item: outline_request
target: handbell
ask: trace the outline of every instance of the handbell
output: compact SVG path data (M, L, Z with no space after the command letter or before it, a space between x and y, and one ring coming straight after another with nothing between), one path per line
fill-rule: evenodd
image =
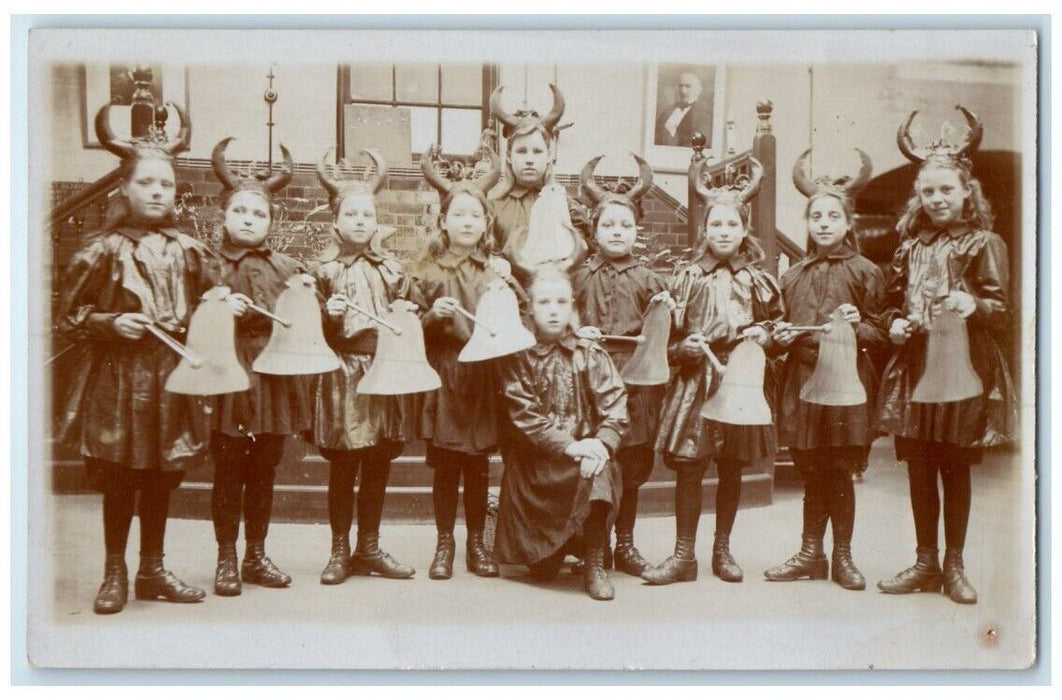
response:
M965 321L959 313L949 310L943 310L933 316L928 335L925 369L911 397L911 402L924 403L947 403L970 399L983 393L983 385L971 362L968 334Z
M204 396L245 391L250 388L249 378L238 360L235 345L235 324L233 312L225 299L230 291L227 287L219 286L208 291L191 317L186 342L187 350L202 362L198 367L194 367L187 357L183 358L167 379L164 389L172 393Z
M412 394L441 388L441 379L427 361L423 333L420 320L408 307L409 303L401 298L390 303L390 310L381 317L402 331L395 333L385 328L378 332L376 353L372 364L356 387L356 393L371 395L393 395Z
M853 406L867 403L866 392L858 374L856 336L851 324L843 320L840 310L836 310L831 317L830 329L820 335L817 361L813 372L800 390L800 399L810 403L828 406Z
M524 275L530 277L541 267L553 267L566 272L575 268L585 258L587 251L585 242L572 223L565 188L558 183L549 183L544 187L531 207L526 227L513 232L506 245L506 253L513 265Z
M266 346L252 364L252 369L257 373L273 375L300 375L317 374L334 371L340 367L341 361L329 346L324 338L321 313L311 277L299 274L288 278L286 288L277 296L274 313L278 318L287 320L288 326L274 317L271 335Z
M458 360L462 362L473 362L487 360L515 353L532 347L536 344L535 335L521 324L517 298L513 290L500 278L491 281L481 297L476 307L475 317L476 321L471 337L459 354Z
M738 344L732 352L719 388L703 405L701 412L703 418L734 425L771 425L772 415L764 394L765 354L759 344L751 340L745 340Z
M626 385L647 386L666 384L670 376L667 354L669 336L671 325L671 313L664 303L657 302L650 305L644 320L642 332L646 341L638 345L621 373L622 380Z

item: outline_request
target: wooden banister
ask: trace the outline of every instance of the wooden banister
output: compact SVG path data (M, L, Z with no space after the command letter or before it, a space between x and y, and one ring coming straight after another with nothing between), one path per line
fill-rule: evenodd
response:
M83 190L65 200L54 207L49 217L49 224L51 228L58 226L79 210L101 198L109 196L120 183L120 173L118 167L99 179Z

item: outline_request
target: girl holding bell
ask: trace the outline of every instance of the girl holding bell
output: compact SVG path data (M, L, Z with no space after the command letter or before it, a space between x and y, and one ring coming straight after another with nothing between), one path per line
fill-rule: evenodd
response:
M702 418L701 409L706 400L718 391L721 379L719 368L709 361L706 346L719 363L726 363L732 351L745 339L766 347L772 342L764 323L783 319L782 295L774 278L758 266L765 254L749 233L750 200L757 194L763 167L753 158L750 178L737 180L730 186L707 190L701 176L704 159L690 165L690 182L705 203L705 232L696 261L679 273L673 285L673 295L678 305L669 355L678 367L662 407L656 447L664 453L665 464L676 471L675 507L677 536L674 555L658 566L644 570L641 577L654 585L696 580L695 540L701 511L702 481L710 460L717 466L716 522L712 561L712 573L726 582L741 582L744 574L729 551L729 540L740 500L742 470L758 460L772 458L777 447L774 425L739 425ZM764 395L770 396L771 376L764 376Z
M374 361L378 333L391 331L379 328L373 319L350 307L351 303L378 317L387 312L392 301L402 298L414 304L419 300L416 287L397 261L381 255L372 244L379 230L375 194L382 188L388 168L376 151L362 151L375 162L377 173L366 181L341 179L333 168L330 174L323 157L318 166L318 178L329 194L339 248L334 259L319 266L314 274L325 305L325 337L342 362L340 369L320 376L315 392L313 440L330 466L328 506L332 540L332 554L320 577L323 585L341 584L351 575L377 575L397 579L412 578L415 568L398 562L379 547L379 532L391 461L402 452L406 438L403 402L400 397L360 394L355 389ZM357 547L351 552L349 533L353 522L354 486L359 474Z
M651 303L662 302L675 309L665 280L632 254L637 235L637 218L640 213L639 201L652 186L652 169L646 161L634 155L639 167L639 178L632 186L621 180L615 191L608 191L594 179L593 169L603 156L598 156L584 167L581 180L583 193L595 204L592 216L596 246L595 252L573 275L576 308L580 324L579 335L601 343L620 370L632 357L636 344L620 340L602 340L602 336L638 336L642 330L643 318ZM654 464L653 446L663 394L662 386L627 386L630 428L615 457L621 468L623 492L615 522L616 544L614 555L615 569L638 577L649 565L634 545L633 534L638 502L638 490L648 479Z
M212 156L214 171L222 185L221 202L224 213L223 236L219 250L224 284L231 289L230 297L236 305L236 344L238 357L252 383L248 391L220 396L215 411L211 447L215 471L212 493L212 516L219 551L214 583L214 593L224 596L240 595L244 582L280 589L290 584L292 577L277 568L266 554L264 546L271 514L276 469L283 455L286 436L309 430L312 416L308 383L296 377L262 374L252 371L252 364L269 342L273 321L249 308L252 304L270 311L292 275L306 272L300 262L265 245L273 217L273 198L291 179L294 165L286 148L281 145L284 162L280 170L263 179L240 177L229 168L224 154L231 137L218 142ZM238 570L236 544L242 511L245 527L246 550L242 566Z
M497 156L488 151L489 171L475 180L450 180L438 171L433 158L436 148L420 158L425 180L440 192L440 234L414 272L425 304L430 308L423 318L427 358L442 380L442 387L426 396L418 415L418 433L427 443L426 463L434 470L432 493L437 534L436 552L428 572L431 579L450 579L455 551L454 531L460 483L464 479L464 504L467 534L465 557L467 570L479 577L498 577L498 562L482 540L488 506L489 456L498 447L499 414L493 362L458 362L458 355L473 333L472 322L457 310L473 311L490 284L501 276L490 259L489 231L492 218L485 193L496 183L500 175ZM519 288L511 277L506 282Z
M900 152L920 166L906 209L896 226L903 239L892 262L892 277L887 290L885 315L890 340L897 347L882 377L879 427L895 437L896 458L907 462L917 545L916 564L877 584L886 594L942 590L956 603L976 604L977 592L965 575L963 553L971 504L971 465L981 461L984 448L1009 442L1016 436L1016 399L1010 376L996 338L1009 331L1011 309L1008 285L1008 254L1003 238L991 231L992 213L968 156L976 151L984 132L980 120L965 108L959 107L969 126L969 137L960 144L937 142L926 148L917 148L908 134L914 111L897 132ZM930 403L915 396L917 385L927 380L929 334L937 316L947 310L965 318L970 363L981 388L974 386L967 399ZM940 482L943 486L943 515L946 550L942 570L938 553L938 524L941 508Z
M96 614L118 613L129 599L125 552L134 511L140 519L140 565L135 581L136 599L188 603L202 601L205 591L186 584L163 567L163 545L171 491L181 483L186 470L205 457L209 432L208 404L201 398L163 391L166 380L180 358L153 334L162 333L183 341L193 311L203 293L218 283L217 261L204 245L174 228L175 155L188 147L192 127L186 113L173 105L181 124L177 137L171 140L157 124L144 139L127 141L116 138L108 123L109 105L99 111L95 125L100 144L121 158L120 210L105 223L103 232L74 256L65 274L58 320L61 329L79 343L72 384L57 434L78 444L90 485L103 494L103 526L106 555L104 579L93 604Z
M859 151L863 167L855 178L811 180L805 171L810 149L799 158L792 174L797 189L809 199L804 214L808 232L808 255L782 275L781 284L787 320L776 325L773 339L788 350L779 393L779 433L804 481L803 531L801 551L784 563L763 573L768 581L791 581L803 578L825 579L830 568L833 580L847 590L864 590L866 581L851 559L851 541L855 516L855 494L851 474L859 472L873 438L874 389L878 383L870 355L888 345L880 320L884 293L884 278L879 268L859 253L853 229L852 194L870 178L871 164L865 153ZM813 375L820 372L820 333L790 329L827 324L836 314L854 329L857 376L846 377L862 386L845 388L854 398L802 398L802 390ZM827 522L833 523L833 563L826 560L822 545Z

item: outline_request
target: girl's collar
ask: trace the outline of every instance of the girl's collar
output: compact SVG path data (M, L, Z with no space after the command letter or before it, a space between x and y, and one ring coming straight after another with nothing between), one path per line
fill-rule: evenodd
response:
M924 229L918 233L917 238L924 244L929 244L935 240L940 234L946 232L951 238L955 239L959 238L973 230L973 228L966 224L958 223L950 226L936 229Z
M485 267L488 262L487 258L479 248L475 248L471 253L465 255L455 252L451 249L447 249L435 258L435 262L441 267L451 269L457 267L466 260L472 260L481 267Z
M251 248L234 245L227 237L224 237L218 251L220 255L233 262L238 262L248 255L255 255L263 257L268 257L273 252L264 243L257 247Z
M531 348L531 352L539 356L543 356L549 353L554 347L558 345L569 351L574 351L578 345L578 340L573 331L569 330L554 340L543 341L536 339L536 345Z
M710 250L706 250L696 262L706 273L710 273L718 267L723 266L728 266L733 272L737 272L749 266L750 262L745 254L740 251L736 253L728 259L724 260L720 260L713 255Z

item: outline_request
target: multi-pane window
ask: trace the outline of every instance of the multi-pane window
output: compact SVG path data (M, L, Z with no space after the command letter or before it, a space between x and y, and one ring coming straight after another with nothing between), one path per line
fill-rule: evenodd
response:
M487 64L437 63L412 64L351 64L340 67L340 88L346 91L342 98L345 104L386 106L408 111L412 156L416 157L435 143L442 143L445 153L468 156L475 150L489 117L489 96L496 78L496 69Z

